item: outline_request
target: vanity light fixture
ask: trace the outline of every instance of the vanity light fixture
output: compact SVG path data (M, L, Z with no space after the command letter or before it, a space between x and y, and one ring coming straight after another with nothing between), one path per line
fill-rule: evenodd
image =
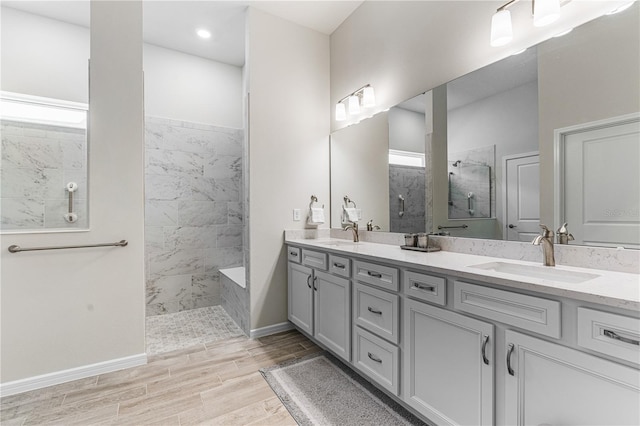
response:
M505 45L509 43L513 36L511 15L507 8L518 2L520 0L512 0L497 9L496 13L492 16L490 45L496 47ZM539 27L545 26L550 24L559 18L560 14L560 0L533 0L532 4L533 22L534 26Z
M335 114L335 121L342 121L346 120L346 110L345 101L347 102L349 115L356 115L361 113L361 106L367 108L375 106L375 96L373 87L367 84L339 100L336 105Z

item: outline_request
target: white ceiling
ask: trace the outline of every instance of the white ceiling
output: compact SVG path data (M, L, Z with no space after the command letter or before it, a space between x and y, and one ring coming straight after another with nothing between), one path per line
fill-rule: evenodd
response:
M148 43L176 50L217 61L238 66L244 65L245 32L244 13L247 7L251 6L263 11L328 35L332 33L363 1L334 1L330 0L298 1L257 1L229 0L223 1L143 0L143 24L144 40ZM47 1L3 0L1 5L85 27L89 26L89 0L61 1L55 0ZM207 40L200 39L195 33L196 28L205 28L210 30L214 36Z

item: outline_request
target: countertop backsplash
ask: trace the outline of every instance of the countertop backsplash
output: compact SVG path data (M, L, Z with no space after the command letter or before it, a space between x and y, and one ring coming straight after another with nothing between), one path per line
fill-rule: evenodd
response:
M640 250L608 248L600 247L565 245L554 245L556 263L562 265L630 273L640 274ZM442 250L446 251L477 255L536 262L542 262L542 249L527 242L505 241L455 237L430 236L430 245L438 247ZM352 238L352 232L338 229L308 229L304 230L285 230L285 239L325 239L332 238L348 240ZM359 230L360 241L400 246L404 243L404 234L372 231Z

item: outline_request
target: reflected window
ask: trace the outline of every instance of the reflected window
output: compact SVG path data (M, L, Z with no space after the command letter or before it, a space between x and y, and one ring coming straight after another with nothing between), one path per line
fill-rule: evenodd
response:
M405 151L397 150L393 150L389 149L389 164L409 166L418 167L425 167L425 157L424 153Z

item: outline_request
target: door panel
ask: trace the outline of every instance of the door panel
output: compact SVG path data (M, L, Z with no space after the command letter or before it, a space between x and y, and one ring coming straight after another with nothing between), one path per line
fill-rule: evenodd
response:
M640 171L637 166L640 155L640 123L634 122L568 134L564 139L563 195L564 201L562 206L564 213L563 222L567 222L577 244L605 246L622 246L630 248L640 248Z
M507 208L505 221L507 240L531 242L539 233L540 215L540 186L539 155L532 155L522 157L506 159L506 197L505 204Z

